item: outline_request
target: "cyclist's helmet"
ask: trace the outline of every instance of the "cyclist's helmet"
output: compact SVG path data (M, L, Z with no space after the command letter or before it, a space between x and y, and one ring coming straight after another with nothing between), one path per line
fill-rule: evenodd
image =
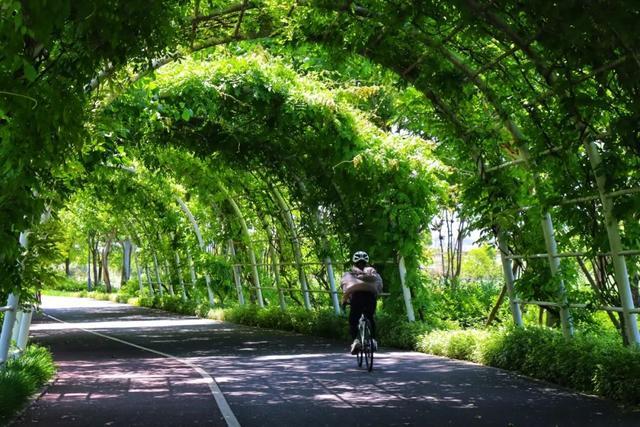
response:
M367 253L363 251L358 251L353 254L352 261L354 264L363 261L368 263L369 261L369 257Z

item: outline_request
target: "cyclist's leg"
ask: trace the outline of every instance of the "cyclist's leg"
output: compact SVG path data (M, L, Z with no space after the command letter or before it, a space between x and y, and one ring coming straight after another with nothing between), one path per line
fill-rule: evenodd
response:
M361 299L359 291L351 295L349 322L351 338L353 339L357 338L358 334L358 325L360 317L363 311L362 299Z
M371 329L371 334L372 338L376 339L376 334L375 315L377 298L375 294L371 293L366 293L366 298L364 298L363 307L363 312L369 321Z

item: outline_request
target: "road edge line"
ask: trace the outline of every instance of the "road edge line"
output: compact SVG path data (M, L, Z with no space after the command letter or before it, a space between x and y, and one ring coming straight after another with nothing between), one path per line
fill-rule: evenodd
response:
M200 374L201 377L205 380L211 391L215 401L226 422L228 427L241 427L235 415L231 409L219 386L213 377L200 367L188 361L164 352L152 349L98 332L78 327L73 328L133 347L145 351L149 352L177 361L191 368ZM43 315L55 321L66 324L71 324L46 313L42 312Z

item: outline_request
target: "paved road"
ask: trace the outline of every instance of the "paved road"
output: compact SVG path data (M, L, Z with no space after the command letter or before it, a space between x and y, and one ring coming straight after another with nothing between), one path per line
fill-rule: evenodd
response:
M32 328L35 341L50 347L60 370L51 388L14 424L52 426L228 425L218 405L225 400L241 426L383 426L639 426L640 414L622 413L611 402L571 392L495 369L443 358L382 348L373 373L356 368L354 356L345 355L345 346L338 342L276 331L269 331L169 314L159 311L85 299L46 297L44 311L67 324L40 317ZM113 338L177 357L169 358L106 337ZM214 399L217 384L225 397ZM209 385L208 375L216 380Z

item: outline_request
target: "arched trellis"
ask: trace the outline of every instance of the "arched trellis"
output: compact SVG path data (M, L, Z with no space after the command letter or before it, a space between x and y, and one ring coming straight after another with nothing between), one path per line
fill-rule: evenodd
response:
M455 4L463 12L473 11L478 17L480 22L484 25L488 24L492 34L497 35L498 40L510 40L516 46L509 48L487 61L483 65L476 73L484 72L499 67L503 60L518 51L522 51L535 66L539 73L549 85L550 89L541 95L537 101L541 102L552 97L567 87L563 85L561 79L551 71L553 67L548 66L531 44L538 38L538 34L529 35L523 34L509 22L500 15L500 2L489 5L479 5L476 1L469 0ZM623 283L628 281L628 275L625 271L624 258L620 256L624 252L618 243L615 234L616 221L608 207L610 203L610 198L605 196L605 190L598 184L598 191L605 207L605 213L608 233L611 241L611 247L618 284L623 301L623 310L629 326L635 322L633 312L633 302L628 299L629 294ZM349 4L347 8L342 2L335 2L332 7L331 2L322 2L334 10L357 15L362 19L376 19L376 11L367 9L368 2L362 2L358 4ZM242 2L239 7L227 8L219 13L213 12L200 16L196 16L193 21L196 26L193 33L198 32L197 23L214 19L222 14L240 13L248 21L248 9L258 10L259 6L251 2ZM242 18L239 18L237 27L231 37L224 37L217 39L205 39L193 43L194 48L201 48L233 39L239 39L248 37L242 31ZM633 55L627 55L602 64L588 75L576 79L582 82L608 70L614 69L628 60ZM443 44L448 44L468 28L464 25L456 25L451 32L442 38ZM411 74L407 70L414 64L420 64L421 53L416 61L409 63L403 74ZM630 330L630 335L634 336L632 341L637 341L637 336ZM558 256L551 254L552 263ZM394 7L393 2L389 2L389 7ZM306 2L298 2L304 6ZM384 34L375 36L382 38ZM412 61L416 57L407 59ZM407 13L405 9L401 12Z
M500 16L501 8L497 5L485 6L470 0L456 5L459 9L451 9L448 13L459 18L459 22L449 29L449 33L438 38L426 34L412 21L413 30L406 34L412 42L416 40L443 57L463 74L466 80L484 95L505 123L505 128L512 136L523 162L529 163L528 148L524 142L526 138L480 76L501 67L506 59L520 53L531 62L549 89L534 100L537 105L551 98L565 96L573 87L596 78L600 74L618 67L629 59L628 55L617 58L597 68L567 85L539 53L539 47L533 47L540 35L526 36L508 20L514 18L510 15L507 20ZM325 2L321 7L343 15L343 19L334 21L343 26L351 16L356 16L359 21L372 21L383 26L382 31L369 33L367 37L357 41L359 45L366 45L358 50L383 65L396 70L403 78L414 82L419 87L420 70L430 55L415 48L408 56L406 50L396 48L397 55L384 58L379 52L386 54L395 48L380 48L386 37L397 39L398 34L393 34L394 23L410 22L420 16L429 17L429 13L437 14L437 7L424 5L424 9L401 9L399 20L393 1L386 5L371 5L372 9L367 8L368 1L346 7L340 2ZM463 16L470 11L476 15L476 21L484 24L489 36L493 36L502 43L506 40L513 44L500 54L481 64L479 69L471 69L461 56L448 46L470 27L472 22ZM638 341L634 310L628 285L628 276L616 237L616 233L611 225L618 222L611 215L609 198L602 197L609 238L613 256L616 281L622 300L622 306L628 338L632 342ZM242 20L248 10L260 12L262 6L251 3L243 3L231 8L196 17L194 21L194 34L198 31L197 24L222 15L240 14L235 33L231 39L247 37L241 34ZM545 239L550 270L557 275L559 261L550 214L546 212L541 217L542 233ZM567 302L560 286L559 291L561 317L565 334L569 335L571 331ZM516 299L511 290L511 303L516 323L521 322ZM193 46L197 49L224 42L229 39L212 39ZM497 233L503 251L507 249L506 234L502 231ZM327 42L326 35L341 35L342 31L323 31L324 38L316 41ZM432 89L427 88L425 93L430 100L436 97ZM513 289L511 274L505 273L509 289ZM506 272L511 258L506 254L504 263ZM376 6L389 9L395 13L374 10ZM587 155L594 164L593 152L587 147ZM573 111L573 118L579 125L582 119ZM535 120L532 108L523 111ZM433 104L441 111L442 101ZM406 26L396 24L396 28L406 30ZM558 152L555 146L549 152Z

